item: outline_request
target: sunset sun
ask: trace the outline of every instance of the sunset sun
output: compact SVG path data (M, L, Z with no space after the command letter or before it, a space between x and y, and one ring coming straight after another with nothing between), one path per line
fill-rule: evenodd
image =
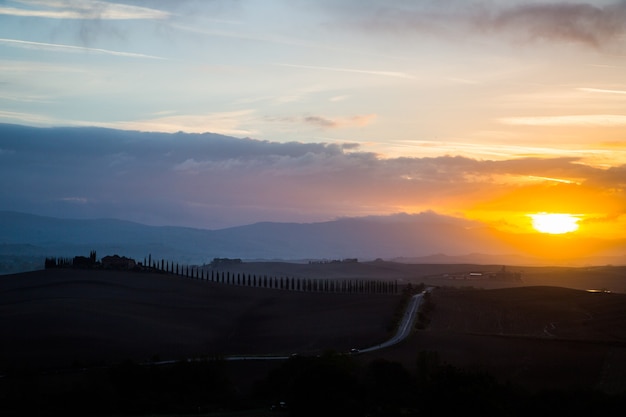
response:
M576 231L579 227L578 223L579 219L577 216L571 214L557 213L537 213L528 215L532 220L532 225L534 229L541 233L556 234L562 234Z

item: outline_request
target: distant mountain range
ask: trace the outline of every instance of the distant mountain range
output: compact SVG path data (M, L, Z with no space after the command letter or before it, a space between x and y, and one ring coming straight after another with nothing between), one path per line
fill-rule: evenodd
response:
M141 261L149 255L154 259L165 259L187 264L209 263L214 258L240 258L244 260L282 260L291 261L356 258L362 261L380 259L411 263L459 263L529 265L547 263L538 259L522 256L512 245L507 245L499 232L454 218L430 213L341 219L317 223L260 223L217 230L208 230L178 227L160 227L113 219L78 220L46 217L16 212L0 211L0 273L6 273L7 267L1 264L11 257L72 257L76 255L88 255L91 250L96 250L98 257L114 254L128 256ZM579 259L579 264L625 264L626 257Z

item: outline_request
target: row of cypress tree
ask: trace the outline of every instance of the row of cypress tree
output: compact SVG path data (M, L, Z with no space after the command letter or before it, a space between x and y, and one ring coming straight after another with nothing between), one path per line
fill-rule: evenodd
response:
M365 294L395 294L399 291L397 281L340 279L316 279L292 277L276 277L272 276L220 271L210 267L182 265L161 259L160 262L154 261L150 257L143 262L149 269L194 279L230 285L308 292L346 293Z

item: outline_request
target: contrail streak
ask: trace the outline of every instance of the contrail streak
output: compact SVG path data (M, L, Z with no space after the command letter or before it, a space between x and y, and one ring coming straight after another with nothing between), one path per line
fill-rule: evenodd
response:
M133 58L156 59L164 60L165 58L156 56L136 53L116 51L98 48L94 48L60 44L55 44L20 40L12 39L0 38L0 44L17 47L37 49L43 49L56 51L73 52L89 52L101 54Z

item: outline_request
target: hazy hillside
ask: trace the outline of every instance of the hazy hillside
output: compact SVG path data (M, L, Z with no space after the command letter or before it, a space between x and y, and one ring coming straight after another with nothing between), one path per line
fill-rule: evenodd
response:
M441 216L401 216L378 218L342 219L330 222L305 224L287 223L262 223L218 230L206 230L176 227L156 227L112 219L80 220L51 218L13 212L0 212L0 241L2 254L11 255L73 256L95 250L101 254L114 252L142 259L149 254L157 258L166 258L184 262L197 263L208 262L216 257L234 257L246 259L331 259L354 258L365 259L425 256L440 253L451 255L465 255L480 249L487 253L503 253L499 244L486 229L469 229L450 222Z
M261 223L218 230L207 230L177 227L158 227L111 219L82 220L53 218L6 211L0 213L0 272L5 273L33 269L28 266L21 267L14 265L16 257L41 259L46 256L63 256L70 257L96 250L99 256L116 253L142 260L150 254L155 259L163 258L183 263L196 264L207 263L218 256L247 259L280 259L284 260L357 258L361 260L394 259L404 262L441 263L487 263L529 265L539 263L535 259L520 256L491 230L432 213L378 217L349 218L319 223ZM624 264L624 259L612 258L595 261L601 263ZM593 263L593 260L579 259L579 263Z

